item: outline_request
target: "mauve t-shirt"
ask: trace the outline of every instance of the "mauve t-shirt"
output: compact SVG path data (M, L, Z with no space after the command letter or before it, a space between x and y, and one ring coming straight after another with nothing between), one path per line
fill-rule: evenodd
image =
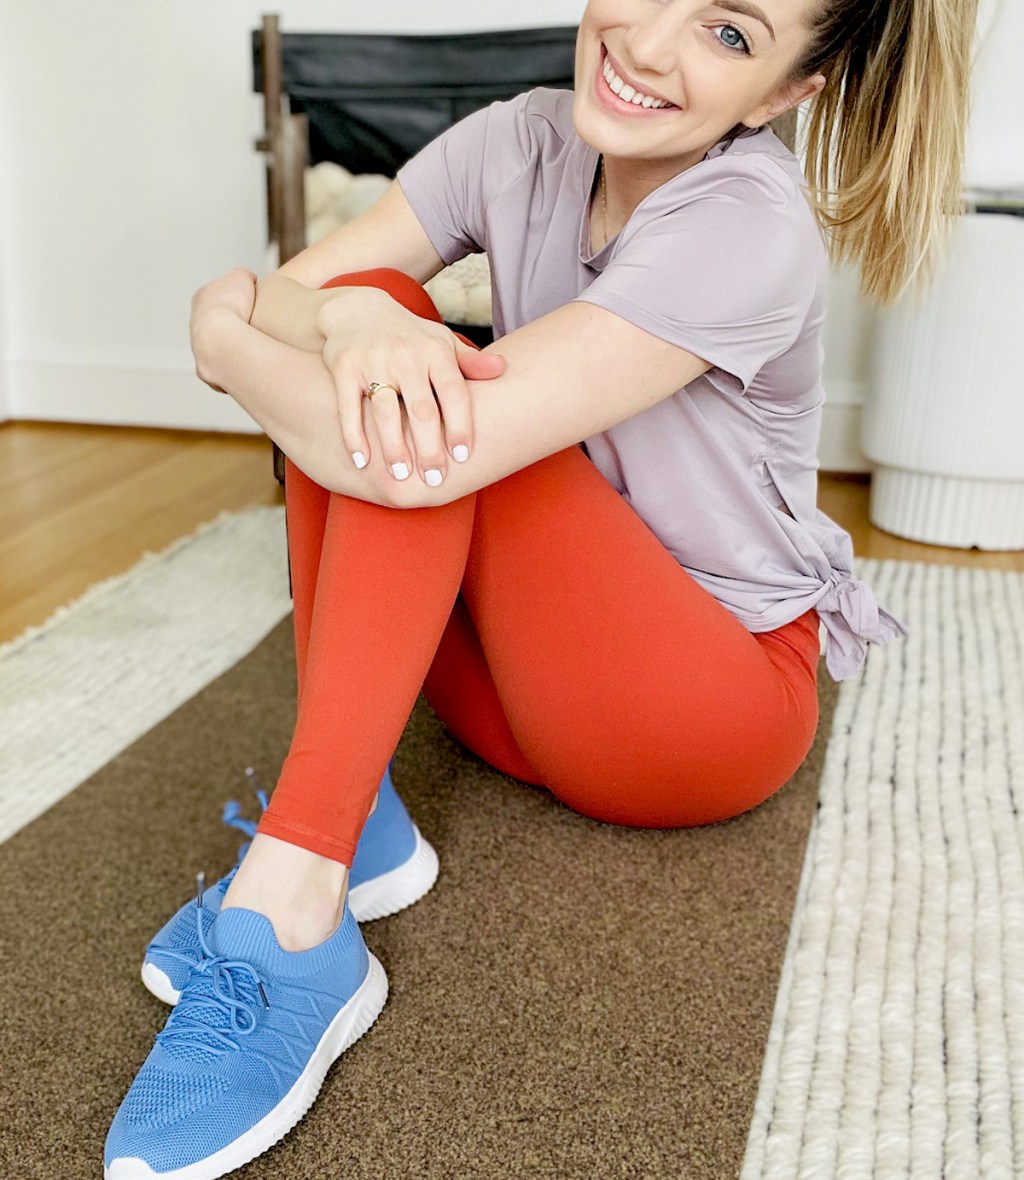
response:
M852 576L851 536L817 508L817 451L823 402L821 333L829 268L825 243L803 190L806 183L797 157L766 127L718 143L695 165L667 181L641 201L622 230L595 254L590 251L589 201L600 155L574 132L571 91L541 87L478 110L445 131L397 170L398 183L446 266L472 252L487 252L491 273L495 338L574 300L595 304L711 363L712 368L667 399L582 442L588 456L684 568L753 633L774 630L814 607L827 628L826 667L836 681L855 675L863 664L867 640L881 644L908 632L906 626L879 606L870 587Z

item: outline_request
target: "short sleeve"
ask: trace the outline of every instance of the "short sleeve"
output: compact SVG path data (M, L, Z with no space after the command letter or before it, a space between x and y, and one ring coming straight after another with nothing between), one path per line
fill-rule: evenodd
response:
M635 228L628 224L606 267L577 298L605 308L654 335L687 350L737 378L744 394L763 365L785 353L799 337L815 295L823 258L823 247L812 220L813 216L799 188L772 161L749 154L714 169L717 160L698 165L709 170L701 185L673 208L657 208L657 197Z
M440 134L397 170L396 177L405 195L440 257L447 266L470 253L487 251L486 209L493 196L520 174L529 161L525 122L525 107L530 91L508 100L497 101L466 116Z

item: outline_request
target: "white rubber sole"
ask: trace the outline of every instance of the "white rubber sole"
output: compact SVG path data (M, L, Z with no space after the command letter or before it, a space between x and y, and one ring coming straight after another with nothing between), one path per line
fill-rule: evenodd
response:
M180 990L174 988L165 972L149 962L144 962L141 971L141 977L142 981L149 991L165 1003L174 1006L180 998Z
M104 1171L104 1180L214 1180L244 1165L273 1146L299 1122L313 1104L321 1088L328 1069L339 1056L369 1030L385 1005L388 993L388 981L383 967L371 951L367 975L351 998L340 1010L325 1031L304 1070L285 1097L257 1123L230 1144L204 1159L182 1168L167 1172L154 1172L145 1161L135 1156L116 1159Z
M394 914L416 902L432 888L439 873L439 859L436 852L414 824L415 844L413 852L409 859L395 869L364 882L349 891L348 904L358 924ZM141 971L142 982L151 993L168 1005L175 1006L180 998L180 990L174 988L165 972L150 962L144 962Z
M437 878L439 870L439 861L436 850L425 840L414 823L415 843L413 853L406 862L392 870L364 882L349 891L348 904L358 924L396 913L417 901L431 889Z

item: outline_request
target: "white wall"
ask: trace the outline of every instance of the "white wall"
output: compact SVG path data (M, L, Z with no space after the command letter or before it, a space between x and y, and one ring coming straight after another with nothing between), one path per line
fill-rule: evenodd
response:
M7 421L12 417L9 408L7 351L6 328L6 320L4 302L4 289L2 280L4 255L2 241L0 241L0 423Z
M1018 0L980 0L972 86L971 131L967 138L964 173L964 187L970 189L1006 191L1011 189L1024 199L1024 96L1021 81L1019 54L1024 38L1024 5Z
M255 431L257 427L231 399L214 394L195 378L187 336L189 299L196 287L236 265L265 269L264 162L252 144L262 130L262 98L251 92L250 30L259 25L262 11L278 11L283 31L450 32L577 23L585 0L517 0L513 20L478 0L446 0L443 20L434 6L399 0L358 7L333 0L230 0L103 0L100 5L73 0L0 0L0 308L6 312L7 364L0 385L7 390L8 417L110 422ZM854 274L836 273L830 298L825 371L829 399L819 458L827 470L868 470L857 441L873 313L859 301Z

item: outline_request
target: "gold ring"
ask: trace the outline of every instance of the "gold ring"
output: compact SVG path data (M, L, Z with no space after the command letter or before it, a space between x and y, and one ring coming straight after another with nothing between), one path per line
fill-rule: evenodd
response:
M393 384L387 383L371 382L367 390L364 392L364 396L371 398L374 394L382 389L390 389L394 391L396 395L400 395L400 391Z

